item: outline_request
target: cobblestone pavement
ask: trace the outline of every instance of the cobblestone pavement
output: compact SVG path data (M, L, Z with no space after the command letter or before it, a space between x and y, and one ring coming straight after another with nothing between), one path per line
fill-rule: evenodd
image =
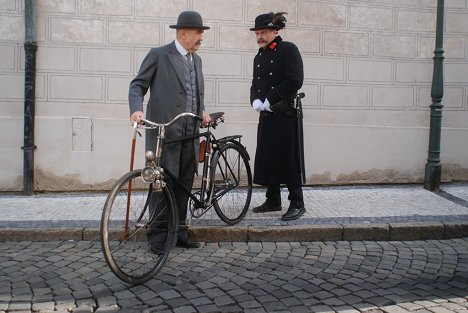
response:
M202 245L201 249L187 250L176 248L163 269L156 277L144 285L132 286L119 281L110 271L104 262L99 242L82 241L20 242L0 242L0 312L156 312L382 312L468 312L468 238L437 241L418 241L292 242L259 242L239 243L224 242Z

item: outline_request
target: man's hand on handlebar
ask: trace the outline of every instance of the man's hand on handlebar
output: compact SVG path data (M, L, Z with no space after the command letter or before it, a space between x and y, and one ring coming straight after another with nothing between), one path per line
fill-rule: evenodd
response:
M203 114L203 119L201 123L201 126L204 127L209 123L211 122L211 119L209 114L204 111L203 110L202 116Z
M136 123L140 124L141 123L140 118L144 117L144 113L141 111L135 111L130 117L131 124L133 127L134 123Z

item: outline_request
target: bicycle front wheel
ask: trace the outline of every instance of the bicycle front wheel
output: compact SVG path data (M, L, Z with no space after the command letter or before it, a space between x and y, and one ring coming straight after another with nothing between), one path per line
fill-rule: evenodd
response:
M219 147L213 157L211 172L211 191L213 195L213 205L218 216L226 223L230 225L236 224L242 220L246 214L250 204L252 192L252 176L247 154L243 147L232 143L227 143Z
M143 183L141 176L141 170L134 170L126 174L117 181L110 191L103 209L100 230L101 244L105 259L112 272L119 278L127 283L136 284L144 283L156 275L164 265L174 244L177 228L177 214L174 208L170 191L165 187L157 191L153 190L152 185ZM158 224L158 236L163 242L156 252L152 243L150 233L154 228L155 220Z

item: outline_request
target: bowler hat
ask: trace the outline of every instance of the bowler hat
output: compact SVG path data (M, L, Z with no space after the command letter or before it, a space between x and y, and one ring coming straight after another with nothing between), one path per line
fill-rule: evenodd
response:
M188 28L191 29L210 29L210 27L206 26L203 25L202 17L201 16L198 12L192 11L185 11L181 13L180 14L176 25L172 25L168 26L171 28L178 29Z
M249 29L252 31L264 29L273 29L278 30L282 28L282 27L273 23L273 13L268 13L264 14L261 14L256 17L255 22L255 27Z

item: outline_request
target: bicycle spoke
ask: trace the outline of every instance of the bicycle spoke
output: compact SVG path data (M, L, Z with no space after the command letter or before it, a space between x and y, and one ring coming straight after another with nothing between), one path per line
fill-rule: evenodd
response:
M248 209L250 202L252 189L251 174L248 162L244 157L242 153L242 148L231 143L221 147L214 160L216 165L212 174L212 192L214 192L213 198L213 203L216 211L222 220L231 225L239 222L245 215ZM243 182L246 187L240 187Z
M167 258L175 236L176 226L176 219L171 204L169 191L154 192L151 185L144 185L136 186L136 179L133 183L136 190L131 191L130 203L127 203L128 197L128 182L140 176L141 171L133 171L122 177L113 188L110 193L103 211L103 217L101 223L101 240L106 261L113 272L124 281L132 283L141 283L153 277L162 267ZM151 251L147 232L151 229L150 221L158 221L158 227L164 222L164 227L159 227L157 231L163 232L167 241L163 253L154 255ZM125 226L128 222L127 237L125 241ZM128 220L126 220L128 206ZM157 202L151 203L152 199Z

